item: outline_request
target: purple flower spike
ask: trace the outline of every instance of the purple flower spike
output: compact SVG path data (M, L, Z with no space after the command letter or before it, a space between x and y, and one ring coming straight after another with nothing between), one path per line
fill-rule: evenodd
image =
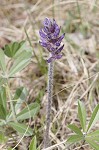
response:
M52 20L48 18L45 18L44 23L43 22L44 27L42 29L41 28L39 32L41 41L40 42L41 46L42 46L48 50L51 54L50 58L46 61L49 63L55 60L56 59L60 59L62 56L61 52L64 46L65 45L61 45L61 43L65 35L65 32L63 35L59 36L60 32L60 27L59 27L54 19Z
M62 50L64 46L63 44L62 46L57 49L55 53L59 54Z

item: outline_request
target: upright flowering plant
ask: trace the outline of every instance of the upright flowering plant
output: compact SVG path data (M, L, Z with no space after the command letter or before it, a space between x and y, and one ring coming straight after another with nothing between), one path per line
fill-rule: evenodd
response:
M57 25L55 20L54 19L52 20L48 18L45 18L44 23L44 27L42 29L41 28L39 32L41 41L40 42L41 45L49 51L51 55L49 59L48 58L48 63L49 63L56 59L60 59L62 56L61 52L64 46L65 45L61 45L62 39L64 38L65 34L64 34L60 36L59 37L60 31L60 27Z
M62 53L61 52L64 46L64 45L61 44L63 37L64 39L65 34L61 35L62 36L59 36L60 32L60 27L59 27L54 19L52 20L48 18L45 18L44 23L43 22L44 26L39 32L41 41L40 39L40 42L41 46L42 46L48 50L50 54L50 55L47 61L49 65L48 66L48 97L47 110L46 125L46 129L44 139L44 148L48 147L49 145L49 135L50 123L50 119L51 107L52 101L53 85L53 64L54 60L59 59L62 57Z

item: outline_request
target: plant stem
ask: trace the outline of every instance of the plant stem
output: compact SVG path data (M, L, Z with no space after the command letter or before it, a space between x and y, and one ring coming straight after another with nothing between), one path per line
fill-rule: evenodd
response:
M10 103L11 108L14 121L17 122L17 120L15 110L13 104L12 98L11 97L10 90L8 85L8 83L6 87L7 89L8 95Z
M81 12L78 0L75 2L77 3L77 7L79 15L80 20L81 24L82 22Z
M51 114L51 110L52 102L53 86L53 70L54 64L55 63L51 62L47 65L49 65L48 68L48 95L47 110L46 123L46 127L44 139L44 148L47 148L49 145L49 131L50 127L51 117L50 118Z

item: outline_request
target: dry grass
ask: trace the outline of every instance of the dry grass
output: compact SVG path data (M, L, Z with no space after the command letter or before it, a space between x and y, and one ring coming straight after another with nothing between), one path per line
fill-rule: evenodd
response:
M26 35L25 28L31 41L34 50L40 61L42 56L43 56L45 60L48 55L45 50L40 47L38 42L39 38L38 32L40 28L45 17L55 18L66 34L66 37L64 41L65 45L64 52L63 50L64 55L61 60L56 62L55 66L54 81L54 90L52 112L52 120L50 134L51 142L56 145L50 147L44 150L65 150L65 144L64 140L72 133L67 127L68 123L76 123L79 127L79 123L77 115L77 100L79 99L83 101L87 109L88 114L87 121L88 121L90 116L93 109L99 101L99 44L99 24L98 20L99 16L99 0L78 0L78 6L77 4L77 0L39 0L0 0L0 47L3 48L5 44L14 41L18 41L22 40L27 39ZM34 102L42 88L44 92L41 98L41 109L39 114L37 118L30 123L31 126L37 126L37 136L38 144L42 144L43 134L44 130L45 104L46 106L47 93L45 92L46 88L46 73L42 73L38 66L37 60L33 57L32 63L23 71L19 74L22 78L15 80L12 86L13 88L19 85L27 87L30 92L27 102L29 103ZM92 150L86 143L81 148L79 144L74 145L66 149L77 150ZM1 145L0 148L1 150L5 149L6 145ZM94 129L99 128L99 124L96 124ZM31 139L24 139L28 144ZM8 143L10 145L14 145L13 141ZM47 67L45 64L43 67Z

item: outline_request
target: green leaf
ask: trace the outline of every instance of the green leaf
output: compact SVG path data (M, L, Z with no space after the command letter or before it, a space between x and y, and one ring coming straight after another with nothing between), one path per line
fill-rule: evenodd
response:
M6 91L5 87L1 86L0 89L0 103L3 107L5 111L5 113L7 113L7 109L6 96Z
M16 104L15 105L15 110L17 114L17 110L18 112L23 102L25 101L28 94L28 92L26 88L25 87L21 87L17 89L14 96L13 100L17 100Z
M17 89L14 96L13 100L15 100L19 99L24 100L28 94L28 92L26 88L24 87L21 87L17 88Z
M36 147L37 143L36 140L36 136L34 137L33 138L31 141L29 148L29 150L37 150Z
M13 58L20 49L21 47L24 43L24 41L20 42L21 43L17 42L14 42L7 45L5 45L4 51L5 55L11 58Z
M78 142L82 140L83 140L83 136L79 135L74 134L76 135L71 135L67 140L67 142L72 143Z
M5 120L6 118L6 112L3 106L3 105L0 104L0 119L1 119Z
M4 137L6 136L2 133L0 133L0 143L5 143L7 139L7 137Z
M9 76L11 77L12 76L16 73L20 71L24 68L29 64L31 59L32 54L33 53L24 51L20 53L20 55L15 61L13 65L10 70Z
M41 90L40 90L36 98L36 102L40 103L42 98L44 95L45 90L43 89Z
M2 49L0 49L0 66L3 72L6 72L6 66L5 61L5 57L4 53Z
M29 127L24 124L20 123L9 122L8 125L9 123L9 127L10 126L15 130L21 134L25 136L31 136L33 134L33 130Z
M99 121L99 104L98 104L93 111L90 121L88 125L87 132L94 126L97 121Z
M99 142L99 136L94 136L96 137L90 137L91 140L94 141L95 141ZM88 136L87 137L89 138Z
M92 132L88 134L87 134L86 138L89 138L95 141L98 141L99 143L99 130L95 130L97 131Z
M99 136L99 130L95 130L97 131L94 131L86 135L91 137L94 136L92 137Z
M21 44L21 47L20 48L15 55L14 58L15 59L19 58L21 53L24 52L28 52L32 53L32 47L28 46L24 40Z
M35 116L38 112L40 108L40 105L37 103L34 103L30 104L25 108L18 114L17 113L17 118L18 120L22 120L30 118Z
M86 111L84 105L81 101L78 101L78 115L81 125L81 126L83 130L83 132L85 132L86 126Z
M96 150L99 150L99 144L98 144L91 139L90 138L86 138L86 142L89 143L90 146Z
M9 147L8 150L12 150L13 149Z
M79 128L73 124L69 124L71 125L68 125L68 129L69 128L77 134L79 135L83 135L83 134Z

